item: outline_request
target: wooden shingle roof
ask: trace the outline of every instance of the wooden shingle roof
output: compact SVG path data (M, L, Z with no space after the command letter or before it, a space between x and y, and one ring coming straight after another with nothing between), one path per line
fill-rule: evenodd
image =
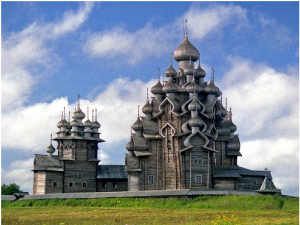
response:
M125 170L125 165L98 165L97 178L98 179L127 179L128 177L128 176L127 172L123 171Z

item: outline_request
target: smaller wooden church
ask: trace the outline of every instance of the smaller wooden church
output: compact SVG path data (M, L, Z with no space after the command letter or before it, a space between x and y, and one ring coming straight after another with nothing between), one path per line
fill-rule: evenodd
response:
M57 141L57 145L58 155L53 155L55 149L52 144L52 135L50 145L46 148L47 155L36 154L34 161L34 180L33 195L41 194L62 193L87 192L122 191L127 191L127 173L124 165L98 165L100 160L97 157L98 143L105 142L100 137L98 130L101 124L97 121L97 110L95 110L95 119L93 109L91 122L88 115L86 122L82 122L85 116L80 107L80 99L78 99L78 104L76 109L72 116L73 120L70 122L70 112L68 122L65 118L65 112L62 113L62 117L56 126L60 129L57 133L57 137L53 139Z

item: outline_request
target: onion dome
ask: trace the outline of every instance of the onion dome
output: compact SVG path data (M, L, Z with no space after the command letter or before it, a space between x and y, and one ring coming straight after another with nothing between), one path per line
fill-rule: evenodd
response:
M146 103L143 107L142 110L142 112L145 114L151 114L153 109L153 108L150 104L148 99Z
M201 106L196 99L195 97L192 102L188 105L188 109L191 111L200 111L201 110Z
M80 126L80 122L78 120L74 119L74 120L70 122L70 125L76 127Z
M84 123L83 125L86 127L91 127L92 125L92 123L88 118Z
M62 120L58 122L57 127L59 128L64 127L68 127L69 125L69 123L64 119L62 119Z
M195 79L193 77L193 79L190 84L185 87L185 90L189 93L199 93L203 90L202 89L200 85L196 83Z
M237 130L237 126L231 122L230 123L230 130L231 132L235 132Z
M134 148L132 140L130 140L125 146L125 147L128 151L132 151Z
M55 149L51 143L47 148L46 151L48 153L54 153L55 151Z
M189 121L190 128L191 127L199 127L201 126L203 122L202 121L198 116L198 113L196 113Z
M132 129L135 131L142 131L143 130L143 126L141 120L140 121L139 116L136 121L132 126Z
M99 129L101 126L99 122L98 121L94 121L93 123L92 121L92 128L95 128Z
M195 62L196 61L199 59L200 54L198 50L190 43L187 36L186 35L183 41L176 49L174 53L174 58L177 62L185 60L189 60L191 57L191 60Z
M221 115L222 117L226 117L227 115L227 111L223 106L222 104L221 106Z
M188 65L184 70L184 74L187 75L193 75L194 73L194 67L192 63L191 64L191 60Z
M166 93L174 93L178 91L178 86L174 83L172 79L169 79L166 85L162 87L164 88L162 90Z
M81 119L81 120L85 118L85 115L79 107L78 107L72 115L72 118L75 119Z
M170 66L165 72L165 76L168 77L175 77L177 74L177 72L173 67L171 63Z
M197 77L202 78L204 78L206 76L206 72L201 68L200 64L200 60L199 59L199 64L197 70L196 69Z
M159 79L157 83L157 84L151 88L151 92L154 94L164 94L163 89L163 87Z
M218 89L220 88L216 87L213 81L211 81L208 86L207 85L204 89L205 93L209 94L213 94L217 97L218 97L223 93Z

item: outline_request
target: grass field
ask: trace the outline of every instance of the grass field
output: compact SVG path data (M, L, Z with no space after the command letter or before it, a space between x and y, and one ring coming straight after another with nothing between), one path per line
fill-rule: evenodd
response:
M56 224L60 225L75 224L150 224L254 224L299 224L299 199L295 198L283 198L276 196L221 196L209 197L205 196L194 199L144 199L122 198L98 199L77 200L73 199L31 200L12 202L6 202L2 201L2 215L1 220L2 224Z

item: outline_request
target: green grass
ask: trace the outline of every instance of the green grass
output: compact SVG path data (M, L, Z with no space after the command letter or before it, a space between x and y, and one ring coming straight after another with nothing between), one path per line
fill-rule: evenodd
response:
M156 198L113 198L91 199L71 199L25 200L13 202L2 201L2 224L56 224L60 225L75 224L171 224L298 224L299 220L299 198L284 198L277 196L229 196L208 196L198 197L194 199Z

